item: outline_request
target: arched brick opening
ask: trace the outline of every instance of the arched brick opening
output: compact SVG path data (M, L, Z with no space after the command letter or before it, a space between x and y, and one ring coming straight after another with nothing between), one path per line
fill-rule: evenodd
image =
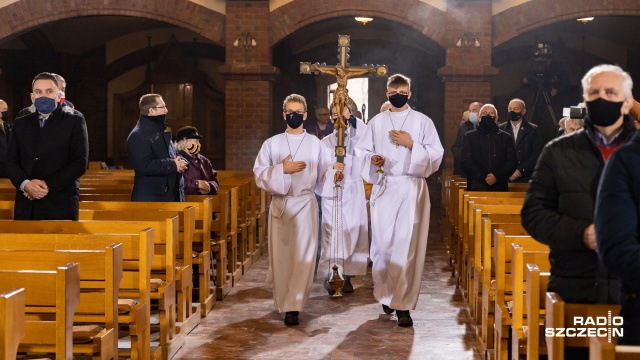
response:
M418 0L409 0L403 1L403 6L399 6L396 2L388 1L352 0L348 1L328 0L296 0L276 9L270 13L270 42L272 46L296 31L308 25L327 19L345 16L368 16L387 19L413 28L443 46L447 20L446 13L430 5Z
M149 0L127 1L81 0L59 0L41 1L21 0L0 9L0 42L14 35L48 23L69 18L100 15L111 15L136 17L161 21L190 30L224 47L223 33L224 35L225 16L219 13L190 1L184 0Z
M588 16L640 16L640 7L629 4L629 0L610 0L606 2L599 1L569 0L562 1L550 0L539 0L537 1L530 1L503 11L493 17L493 46L495 47L509 40L529 31L551 24Z

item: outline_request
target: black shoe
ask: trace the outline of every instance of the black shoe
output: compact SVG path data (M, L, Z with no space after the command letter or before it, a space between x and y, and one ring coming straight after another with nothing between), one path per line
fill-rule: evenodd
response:
M396 309L393 309L386 305L382 304L382 306L384 313L390 315L391 313L392 315L395 310Z
M325 277L323 287L324 285L324 289L327 290L329 295L332 296L335 294L335 290L332 289L329 283L329 280L331 275L330 274Z
M410 312L407 310L397 310L396 313L398 320L398 325L404 327L409 327L413 326L413 322L411 317L410 316Z
M354 289L350 281L350 276L348 275L344 275L345 280L342 291L344 293L353 293L354 291Z
M299 312L297 311L293 311L289 312L286 312L284 320L285 325L297 325L299 324L299 320L298 318Z

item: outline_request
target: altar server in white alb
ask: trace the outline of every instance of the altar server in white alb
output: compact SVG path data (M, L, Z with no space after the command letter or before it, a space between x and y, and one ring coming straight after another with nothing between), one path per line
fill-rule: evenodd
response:
M330 295L334 293L328 282L332 272L331 268L337 258L340 273L344 275L345 282L342 292L349 293L354 291L349 276L358 275L366 275L367 265L367 259L369 254L368 233L368 223L365 192L361 174L362 167L355 155L355 146L360 137L364 133L366 126L363 121L353 116L348 108L344 108L343 118L347 126L344 142L346 149L346 155L343 163L337 162L335 151L337 144L337 130L322 139L325 168L321 172L321 178L316 193L322 197L322 252L318 268L319 274L325 274L324 281L324 286ZM333 209L334 203L334 177L337 171L341 171L344 177L340 184L342 188L342 198L340 222L338 229L342 228L342 235L337 239L333 237L335 216ZM333 106L330 113L337 118L337 110Z
M285 312L284 324L297 326L299 313L303 308L309 296L313 280L317 249L318 223L318 206L314 193L317 183L319 171L322 165L322 152L320 140L303 129L302 124L307 117L307 106L305 98L296 94L291 94L283 102L283 117L287 123L287 128L284 133L273 136L264 142L256 159L253 170L257 186L273 195L270 207L268 232L269 238L269 271L267 279L273 286L273 295L276 309L280 312Z
M392 105L391 109L381 113L371 119L365 132L356 146L356 154L361 158L364 180L374 184L370 198L372 236L371 257L373 262L372 275L374 283L374 296L382 305L383 310L387 315L395 312L400 326L413 326L409 310L415 309L420 289L429 229L430 199L425 179L438 169L443 156L443 149L432 120L423 114L410 108L406 103L411 96L409 78L397 73L389 78L387 84L387 96ZM384 173L378 173L379 167Z

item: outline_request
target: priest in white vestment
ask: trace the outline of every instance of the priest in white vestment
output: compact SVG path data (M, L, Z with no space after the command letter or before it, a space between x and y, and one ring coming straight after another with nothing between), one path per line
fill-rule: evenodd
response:
M365 132L356 145L356 153L362 164L362 178L373 185L370 202L372 237L371 258L373 262L372 275L374 283L374 296L381 304L385 313L392 314L395 310L399 326L413 326L409 311L415 309L420 289L429 229L430 201L426 178L438 170L444 151L432 120L423 114L410 108L406 103L411 96L410 81L407 77L398 74L390 77L387 83L387 95L393 107L371 119Z
M365 191L361 173L361 166L359 160L355 156L355 146L358 140L365 130L366 126L363 121L354 117L349 113L349 109L345 108L345 114L347 126L344 142L346 149L346 155L343 164L337 162L335 151L337 144L337 130L332 134L322 139L325 166L321 172L321 178L316 193L322 197L322 221L321 225L322 235L321 257L318 268L319 273L323 275L325 288L331 296L335 292L329 286L328 281L332 272L332 267L336 259L340 273L344 275L345 283L342 291L346 293L353 292L350 276L355 275L366 275L368 257L369 253L368 226ZM334 234L335 217L334 210L334 177L337 171L341 171L345 177L340 183L342 190L342 209L337 230L342 229L340 236L336 238L339 234ZM332 112L337 114L336 110L332 108Z
M319 171L322 165L322 155L320 139L303 131L302 123L307 117L307 105L303 96L292 94L285 99L283 106L283 116L287 123L287 130L266 140L263 144L255 162L253 169L257 186L273 195L269 212L268 232L269 250L269 270L267 281L272 283L274 303L277 310L286 313L284 321L286 325L297 325L299 312L303 310L312 286L317 251L318 221L318 206L314 193L317 184Z

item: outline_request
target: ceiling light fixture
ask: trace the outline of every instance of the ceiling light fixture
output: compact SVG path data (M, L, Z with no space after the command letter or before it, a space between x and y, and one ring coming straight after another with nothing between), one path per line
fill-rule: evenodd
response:
M586 17L582 18L579 18L575 20L582 22L584 24L585 24L595 19L593 18L595 17Z
M375 19L368 17L355 17L355 20L362 23L363 25L367 25L365 24L372 21Z

